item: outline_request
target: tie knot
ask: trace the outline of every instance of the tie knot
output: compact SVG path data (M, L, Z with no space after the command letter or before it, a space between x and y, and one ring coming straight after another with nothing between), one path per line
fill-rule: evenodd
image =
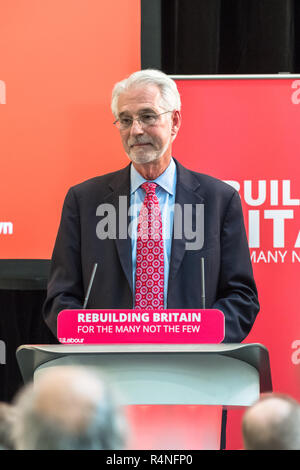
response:
M148 183L144 183L140 186L145 190L146 194L147 195L154 195L156 190L157 184L152 182L146 182Z

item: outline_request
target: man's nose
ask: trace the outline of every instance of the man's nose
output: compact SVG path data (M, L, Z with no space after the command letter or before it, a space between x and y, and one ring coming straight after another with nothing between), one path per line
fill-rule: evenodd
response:
M130 134L133 135L139 135L144 133L144 129L141 123L138 119L134 119L130 128Z

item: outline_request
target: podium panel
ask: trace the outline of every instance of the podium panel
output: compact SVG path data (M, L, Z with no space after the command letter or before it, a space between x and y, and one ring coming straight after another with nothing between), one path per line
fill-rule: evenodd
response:
M271 391L272 387L268 352L265 347L259 344L132 344L73 345L24 345L17 349L17 360L25 383L34 380L49 368L69 365L79 365L92 368L106 378L114 387L128 417L130 429L128 449L207 449L220 450L223 409L227 407L245 407L251 405L264 392Z
M24 381L32 380L46 368L72 364L88 366L99 370L120 392L123 405L159 404L249 406L258 398L260 393L272 390L268 353L264 346L257 344L186 345L134 344L110 344L106 345L24 345L17 349L17 358Z

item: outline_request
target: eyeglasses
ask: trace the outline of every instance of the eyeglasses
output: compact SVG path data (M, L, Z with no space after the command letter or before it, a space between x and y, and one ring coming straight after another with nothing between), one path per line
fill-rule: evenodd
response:
M166 111L164 112L159 114L153 113L144 113L137 117L138 118L134 118L127 116L123 116L118 119L112 123L119 129L122 130L126 130L130 128L135 120L137 121L142 128L153 126L156 124L160 116L164 114L172 112L173 111Z

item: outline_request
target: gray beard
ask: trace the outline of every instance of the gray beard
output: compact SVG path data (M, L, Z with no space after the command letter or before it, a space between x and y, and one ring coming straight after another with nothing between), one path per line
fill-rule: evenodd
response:
M159 151L158 151L154 149L144 154L135 155L133 151L132 154L128 153L127 154L128 158L132 161L137 164L145 164L153 162L160 159L160 158L166 151L170 143L170 141L166 143L166 145Z

